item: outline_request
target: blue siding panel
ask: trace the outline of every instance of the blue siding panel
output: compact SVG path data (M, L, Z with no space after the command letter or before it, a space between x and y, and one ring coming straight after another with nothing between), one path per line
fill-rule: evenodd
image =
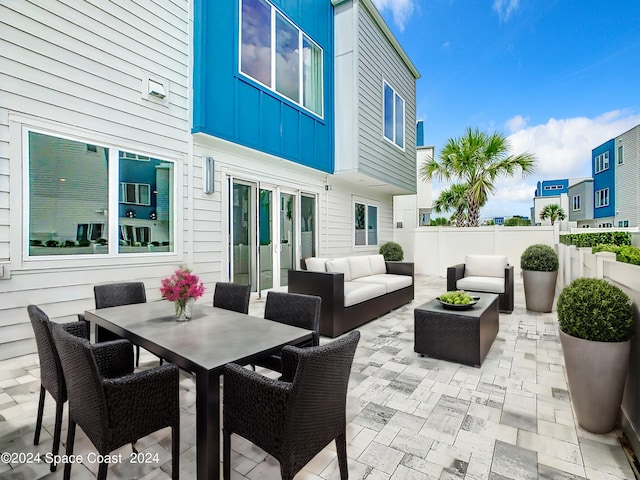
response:
M614 217L615 213L615 162L614 151L615 145L614 138L597 147L592 150L592 160L591 165L594 182L594 196L593 200L594 214L594 218ZM609 152L609 169L596 173L595 171L595 158L607 151ZM596 208L596 192L609 187L609 205L605 207L600 207Z
M239 73L239 0L217 2L194 0L194 100L193 133L201 132L268 153L329 173L334 171L333 145L334 141L333 8L329 0L272 0L272 4L291 20L323 49L324 93L324 117L320 118Z

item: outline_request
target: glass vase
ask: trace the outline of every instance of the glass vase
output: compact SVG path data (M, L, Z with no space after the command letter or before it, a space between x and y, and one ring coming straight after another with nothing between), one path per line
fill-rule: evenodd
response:
M189 298L185 300L177 300L173 303L175 303L175 314L177 321L186 321L191 319L192 315L192 311L193 305L195 300L193 298Z

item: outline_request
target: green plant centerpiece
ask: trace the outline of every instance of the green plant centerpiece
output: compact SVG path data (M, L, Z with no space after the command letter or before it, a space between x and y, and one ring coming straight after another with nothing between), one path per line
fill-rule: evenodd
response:
M385 243L380 247L379 252L384 257L385 261L401 261L404 259L403 250L401 246L398 243L389 241Z
M629 362L631 339L634 329L633 308L627 295L619 288L602 279L586 278L578 278L565 287L558 297L557 308L559 328L571 398L579 425L586 430L595 433L605 433L614 429L618 418Z
M559 266L558 256L553 248L548 245L542 244L535 244L526 248L521 257L520 262L523 278L526 306L527 310L538 312L551 312L555 295L555 288Z

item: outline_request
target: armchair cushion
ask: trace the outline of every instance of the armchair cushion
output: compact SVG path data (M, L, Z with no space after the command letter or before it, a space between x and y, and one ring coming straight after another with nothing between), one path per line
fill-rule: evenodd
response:
M504 270L508 264L508 260L506 256L496 255L466 255L465 260L465 277L493 277L504 278L505 273Z
M500 294L504 292L505 283L503 278L487 276L480 277L478 276L465 276L457 281L456 285L457 289L472 291L476 291L494 293Z

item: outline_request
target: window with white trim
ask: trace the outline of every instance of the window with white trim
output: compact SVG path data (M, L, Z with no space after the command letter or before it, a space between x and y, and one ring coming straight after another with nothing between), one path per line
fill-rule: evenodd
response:
M355 228L354 242L356 246L373 245L378 245L378 206L356 201L354 204L354 230Z
M629 227L629 221L627 220L623 221L618 221L618 227Z
M581 195L574 195L572 201L573 199L573 210L576 211L581 209Z
M399 148L404 150L405 114L404 101L400 95L385 81L383 85L383 128L384 138L391 142Z
M595 173L599 173L605 170L609 169L609 152L607 151L595 157L595 166L594 164Z
M597 190L595 193L595 206L596 208L605 207L609 205L609 188L604 188L606 189Z
M66 255L114 255L130 253L173 252L175 248L174 237L174 162L144 156L99 144L91 144L42 132L25 130L26 142L25 160L29 174L25 188L28 253L29 258ZM113 172L118 182L110 184L110 176ZM109 228L117 222L117 229Z
M564 188L563 185L548 185L544 187L544 190L550 191L551 190L559 190Z
M319 116L323 117L323 49L267 0L240 0L241 19L240 24L240 49L239 70L243 74Z
M618 147L617 154L617 164L619 165L623 164L624 160L623 155L623 145L619 145Z

